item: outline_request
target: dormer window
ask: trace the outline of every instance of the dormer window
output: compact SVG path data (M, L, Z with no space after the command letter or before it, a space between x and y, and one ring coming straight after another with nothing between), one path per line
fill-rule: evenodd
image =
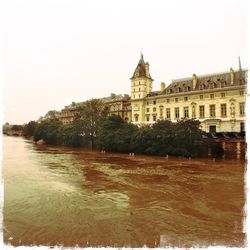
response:
M211 83L210 84L210 88L215 88L216 86L217 85L213 82Z

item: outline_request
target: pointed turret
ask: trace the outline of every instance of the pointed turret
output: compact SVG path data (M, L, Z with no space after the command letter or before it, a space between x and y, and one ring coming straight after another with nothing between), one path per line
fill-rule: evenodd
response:
M130 79L131 79L131 100L145 98L152 90L152 84L153 80L150 75L149 70L149 63L144 61L143 55L141 52L141 56L133 75Z
M149 63L145 63L142 52L141 55L141 56L137 66L133 74L133 76L129 79L133 79L139 77L146 77L152 80L154 80L151 77L149 73Z

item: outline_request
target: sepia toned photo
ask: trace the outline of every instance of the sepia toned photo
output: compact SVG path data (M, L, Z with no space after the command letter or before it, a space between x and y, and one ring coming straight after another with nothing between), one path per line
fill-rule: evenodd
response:
M247 36L248 0L174 0L127 0L91 0L2 0L3 32L2 74L3 78L2 110L1 114L2 128L2 205L2 249L11 249L17 247L50 249L97 248L206 248L211 247L234 248L247 248L246 207L247 134L249 125L247 118L248 83Z

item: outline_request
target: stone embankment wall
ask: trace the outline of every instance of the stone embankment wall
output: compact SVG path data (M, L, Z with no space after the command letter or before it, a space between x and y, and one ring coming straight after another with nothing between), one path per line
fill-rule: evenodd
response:
M216 140L221 143L224 150L224 153L223 158L228 159L245 159L246 155L247 145L246 141L242 139L231 139L227 140L223 139Z

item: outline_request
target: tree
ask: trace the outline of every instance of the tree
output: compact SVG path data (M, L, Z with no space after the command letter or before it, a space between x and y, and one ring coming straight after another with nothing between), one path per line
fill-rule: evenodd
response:
M49 111L45 114L44 119L56 119L57 117L56 118L57 112L56 110L51 110Z
M38 125L39 124L35 121L30 121L29 123L24 126L24 131L23 129L24 133L24 136L33 136Z
M138 127L132 124L130 124L123 120L120 116L114 115L112 115L103 120L97 135L97 146L102 149L103 148L108 151L126 152L130 152L133 151L133 146L132 141L133 135L138 129Z
M38 125L35 130L34 137L34 141L38 141L38 140L42 139L48 144L57 145L61 145L62 143L62 138L61 134L62 124L58 119L47 119L38 124Z
M78 134L82 136L84 141L89 141L91 144L91 148L92 150L95 146L95 142L97 133L101 123L103 120L107 115L107 108L102 101L101 101L97 99L93 99L87 101L80 106L79 107L79 112L78 116L75 120L74 122L74 126L77 130Z
M190 119L183 119L179 121L178 121L176 125L174 146L177 148L182 148L183 154L185 156L202 156L206 154L207 154L207 149L208 147L202 137L203 133L201 129L200 128L200 123L198 120Z
M21 125L13 125L11 128L12 131L22 131L23 130L23 126Z
M86 146L87 144L87 142L84 142L82 137L79 134L77 130L74 126L74 124L72 125L63 126L61 130L60 129L61 144L65 146L75 147L79 147Z

